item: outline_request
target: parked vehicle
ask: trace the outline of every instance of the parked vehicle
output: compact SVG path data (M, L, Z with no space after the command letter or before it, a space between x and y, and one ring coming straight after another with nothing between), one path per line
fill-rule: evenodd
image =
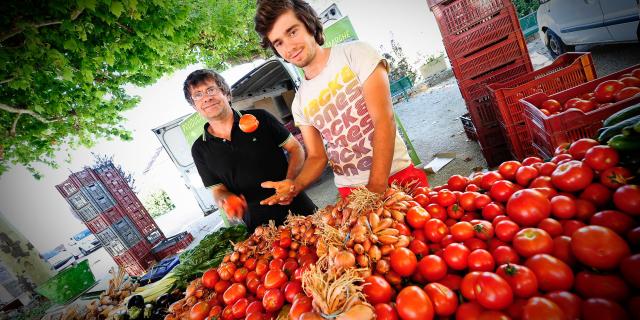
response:
M180 263L178 255L174 255L166 258L162 260L157 264L143 276L139 280L140 285L146 285L154 282L162 278Z
M47 261L55 270L59 270L62 269L75 261L75 259L74 255L70 252L64 249L60 250L56 254L51 257L47 259Z
M573 51L576 45L622 43L627 42L638 42L640 33L640 0L539 0L540 6L537 11L537 16L540 37L544 42L553 57L569 51Z
M86 229L81 232L71 237L69 243L70 250L74 255L75 257L79 257L80 255L85 256L89 254L102 247L102 243L95 236L90 230Z

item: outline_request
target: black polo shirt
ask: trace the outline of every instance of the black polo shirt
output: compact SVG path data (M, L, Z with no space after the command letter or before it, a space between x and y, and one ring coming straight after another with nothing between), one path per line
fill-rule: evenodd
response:
M230 140L223 139L210 134L206 128L210 125L205 123L203 135L193 143L191 151L195 164L205 186L210 187L222 184L231 192L238 195L244 195L247 201L249 209L244 219L250 230L273 219L280 225L290 210L296 214L312 214L316 207L303 192L292 202L291 206L263 206L258 203L274 194L274 188L261 188L260 183L267 181L279 181L286 178L288 163L282 146L291 136L284 126L265 110L255 110L233 111L234 117ZM246 133L240 130L239 125L240 115L246 113L254 115L259 121L258 129L251 133Z

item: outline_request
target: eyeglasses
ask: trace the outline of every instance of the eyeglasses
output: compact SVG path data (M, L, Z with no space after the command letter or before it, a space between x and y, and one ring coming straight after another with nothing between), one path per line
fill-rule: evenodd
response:
M191 96L193 101L197 101L202 99L205 97L205 93L207 96L211 96L216 95L222 92L220 88L212 86L206 89L205 92L197 92Z

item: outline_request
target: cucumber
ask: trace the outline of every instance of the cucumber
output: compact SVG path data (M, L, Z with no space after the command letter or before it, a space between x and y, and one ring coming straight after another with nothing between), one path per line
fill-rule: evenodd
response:
M607 118L603 123L603 127L608 127L616 124L629 118L640 114L640 104L635 104L635 105L628 107L617 112Z
M640 115L636 115L636 116L629 118L618 123L614 125L608 127L599 135L597 140L601 143L605 143L612 137L620 133L623 128L631 125L635 125L640 119Z
M634 136L636 135L636 131L634 129L634 125L630 125L625 127L624 127L621 132L624 136ZM636 137L639 139L640 139L640 137Z
M634 130L638 133L640 133L640 121L638 121L634 126Z
M611 147L619 151L635 151L640 150L640 140L636 137L630 137L619 134L612 137L607 143Z

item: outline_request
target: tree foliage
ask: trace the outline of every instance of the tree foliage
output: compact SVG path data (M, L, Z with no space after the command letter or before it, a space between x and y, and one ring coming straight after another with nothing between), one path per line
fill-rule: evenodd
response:
M414 83L417 76L417 73L413 66L409 63L408 59L404 53L402 48L396 40L392 38L390 42L391 44L391 52L386 52L382 54L384 58L388 61L390 67L389 76L390 80L394 81L398 80L403 77L407 77Z
M123 112L136 106L140 98L126 94L124 87L126 83L141 86L150 85L164 75L193 63L201 62L213 68L222 69L230 65L266 56L266 52L260 48L258 38L250 25L255 11L255 0L153 0L149 1L127 0L75 0L27 1L7 1L0 4L0 133L0 175L12 164L22 164L35 173L32 163L41 162L56 168L55 151L66 151L81 145L90 147L102 138L131 140L131 132L123 126Z
M173 210L176 206L170 198L166 191L162 190L158 190L144 198L143 201L144 206L153 218L160 216Z
M522 17L534 12L538 9L539 5L539 1L537 0L514 0L513 2L515 7L517 11L518 17Z

